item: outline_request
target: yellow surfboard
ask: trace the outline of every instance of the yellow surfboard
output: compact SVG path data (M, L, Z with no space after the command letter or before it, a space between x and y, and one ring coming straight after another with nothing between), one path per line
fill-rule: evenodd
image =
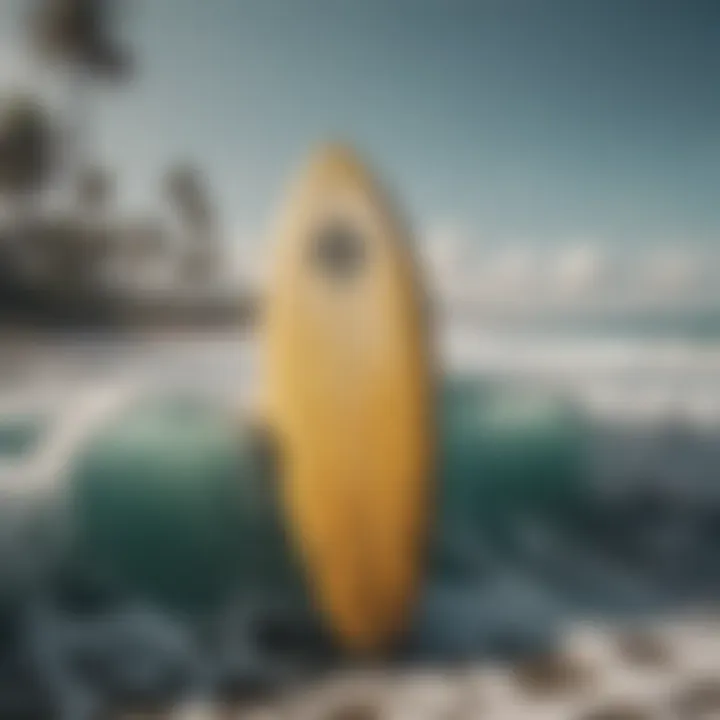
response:
M278 440L282 501L292 539L298 549L318 605L341 644L357 652L377 652L392 643L404 629L422 570L428 515L432 442L431 417L432 373L424 295L406 233L385 195L350 149L334 146L320 150L294 188L280 223L275 263L266 310L266 412Z

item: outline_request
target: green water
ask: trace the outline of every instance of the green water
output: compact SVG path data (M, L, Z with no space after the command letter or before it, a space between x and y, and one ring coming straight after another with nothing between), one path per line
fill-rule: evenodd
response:
M123 586L145 593L153 600L188 610L212 605L242 587L273 589L286 593L292 584L292 571L287 564L288 553L269 496L272 480L267 477L252 446L252 436L234 423L227 413L209 404L179 399L161 402L147 402L130 410L107 428L102 429L80 456L71 483L76 512L80 552L87 562L101 566Z
M7 458L16 459L29 456L38 445L46 429L46 422L39 418L31 415L0 417L0 458Z
M213 405L179 400L139 404L99 433L80 455L71 480L82 554L130 588L146 593L156 601L186 608L209 606L240 589L288 592L297 587L296 570L282 533L274 491L277 479L263 459L254 434ZM440 401L441 450L436 471L437 515L435 522L435 559L440 573L452 573L457 554L452 535L461 527L472 533L479 528L502 541L509 519L526 511L549 516L569 515L577 493L579 474L579 425L568 409L542 397L529 399L499 392L472 380L457 379L445 386Z

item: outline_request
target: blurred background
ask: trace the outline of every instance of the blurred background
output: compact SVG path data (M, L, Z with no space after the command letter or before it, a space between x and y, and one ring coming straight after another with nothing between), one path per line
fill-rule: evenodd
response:
M250 326L260 302L268 252L266 234L287 175L317 141L339 136L357 145L386 177L411 218L443 318L451 317L461 345L480 346L480 361L503 370L559 375L595 405L632 412L689 413L711 420L715 413L715 337L717 330L717 157L717 15L712 2L606 2L600 8L558 0L548 3L362 3L280 3L171 0L84 3L9 0L0 8L2 117L2 267L0 311L9 333L38 329L112 332L145 329L215 330L224 339Z
M319 141L341 138L357 147L390 186L411 222L430 291L444 376L463 385L447 393L447 511L459 537L448 539L439 574L473 579L460 593L430 593L418 623L419 647L434 656L469 654L511 641L491 635L493 627L532 636L557 616L583 610L667 607L667 601L712 600L720 587L720 498L716 481L720 463L720 6L712 0L447 0L146 0L4 0L0 5L0 486L6 631L15 638L25 590L45 586L68 534L57 490L89 476L103 478L143 441L125 431L141 425L164 457L176 455L180 440L158 439L157 408L126 421L99 451L92 438L140 398L182 394L236 409L249 407L258 379L256 336L262 317L273 217L289 175ZM481 541L472 533L500 517L468 512L466 537L452 513L469 506L496 507L471 487L479 476L511 490L506 528ZM197 452L225 458L226 445L202 445L217 427L202 413L181 431L199 442ZM33 556L27 535L49 504L53 539ZM554 500L539 526L526 522L542 503L530 490L540 479ZM553 514L559 507L583 521L565 526ZM96 466L75 469L89 446ZM84 717L75 694L66 717ZM158 573L152 569L128 584L138 587ZM111 526L116 496L100 525ZM170 596L183 583L174 574Z

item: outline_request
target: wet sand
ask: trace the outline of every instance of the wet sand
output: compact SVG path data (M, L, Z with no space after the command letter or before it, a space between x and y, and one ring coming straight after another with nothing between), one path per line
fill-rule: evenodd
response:
M241 702L189 707L166 712L163 718L213 719L368 720L472 720L486 718L497 720L659 720L720 717L720 622L716 616L695 614L666 619L638 627L580 625L567 634L557 651L507 663L480 663L463 667L438 667L422 670L361 670L337 672L323 680L285 692L281 696L262 702Z

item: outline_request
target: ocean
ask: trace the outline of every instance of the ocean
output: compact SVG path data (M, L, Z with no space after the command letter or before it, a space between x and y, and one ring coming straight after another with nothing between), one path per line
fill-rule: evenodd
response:
M455 318L441 324L437 345L441 372L471 374L490 382L520 384L564 395L594 415L651 422L669 420L714 425L720 422L720 323L714 315L701 314L692 318L587 319L583 322L570 321L494 324ZM256 340L248 333L205 332L152 335L75 334L6 342L0 360L0 409L45 402L57 408L65 397L78 397L101 387L113 386L169 388L236 394L241 402L249 400L260 379L259 354Z
M588 321L581 325L567 322L495 325L457 318L443 323L437 337L438 366L442 375L461 375L530 395L544 394L570 403L589 418L607 427L637 428L662 434L666 428L688 427L706 436L720 431L720 324L712 334L708 315L695 319L705 330L700 333L689 330L687 318L634 322ZM236 404L240 413L251 412L261 380L260 353L257 340L249 333L206 332L153 335L94 333L24 338L6 342L0 360L0 418L43 417L45 427L57 430L57 440L49 443L43 472L51 476L52 462L62 463L81 437L115 409L148 392L188 393L214 397ZM18 476L16 459L0 458L0 478L5 486Z
M438 365L444 375L465 377L520 398L544 397L571 406L586 422L578 435L586 445L590 473L579 481L596 483L598 525L571 529L526 507L509 519L503 541L470 523L451 538L450 579L434 573L426 584L417 609L412 650L420 657L451 660L541 647L564 622L625 611L644 614L674 605L717 598L720 589L717 566L720 549L720 334L688 332L686 323L637 327L600 325L500 326L456 318L443 324L438 340ZM7 343L0 360L0 484L4 521L0 527L1 564L7 574L13 558L23 557L23 541L9 520L23 518L24 502L53 490L80 448L118 410L151 393L196 394L251 412L262 373L258 340L248 333L207 332L140 336L97 334L18 339ZM112 688L137 683L162 695L163 674L183 659L191 684L200 680L207 657L188 641L188 626L144 608L129 607L99 624L65 615L36 613L28 626L40 649L39 671L44 681L55 682L73 717L86 697L70 676L55 677L52 652L103 657ZM239 673L274 673L281 661L244 637L237 650ZM129 644L144 656L143 677L128 674ZM522 475L532 477L536 469L522 466ZM526 449L521 443L512 453L522 456Z

